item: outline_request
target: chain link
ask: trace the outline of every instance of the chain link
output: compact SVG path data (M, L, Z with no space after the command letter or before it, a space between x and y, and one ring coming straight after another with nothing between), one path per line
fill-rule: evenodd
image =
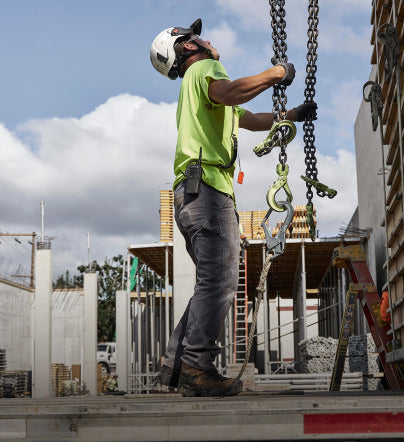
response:
M286 53L287 47L286 40L287 36L286 31L286 23L285 19L286 13L284 6L285 6L285 0L269 0L271 20L272 34L274 56L271 63L275 64L278 62L287 62L288 60ZM287 102L286 89L286 85L274 85L272 98L273 100L273 113L276 121L278 121L286 119L286 106ZM287 128L285 127L281 129L280 139L281 137L279 160L284 170L287 159L286 148L287 144L286 139Z
M318 0L309 0L308 13L308 33L307 51L306 80L305 78L306 88L304 92L305 98L305 103L313 103L315 95L315 91L317 64L317 52L318 44L317 40L318 36L319 10ZM303 138L305 143L304 152L305 152L306 176L318 182L317 174L318 176L316 153L314 129L314 124L312 118L307 118L303 124L304 136ZM308 203L311 203L313 198L312 185L306 182L307 191L306 195ZM325 197L325 192L321 190L317 190L317 194L321 197Z

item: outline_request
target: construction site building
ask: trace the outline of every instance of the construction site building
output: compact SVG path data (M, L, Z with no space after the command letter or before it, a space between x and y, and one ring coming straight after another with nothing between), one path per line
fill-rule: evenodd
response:
M372 28L371 43L373 47L371 59L372 68L369 79L370 83L364 86L364 99L361 104L355 124L355 136L358 200L358 210L355 227L371 233L372 242L368 243L370 261L370 266L380 294L384 291L390 292L390 305L392 312L391 332L394 336L394 346L387 358L391 361L404 361L404 291L403 205L404 173L403 150L403 126L404 104L403 98L404 38L404 5L401 1L386 2L382 0L374 0L372 7L371 18ZM371 102L372 95L375 105Z

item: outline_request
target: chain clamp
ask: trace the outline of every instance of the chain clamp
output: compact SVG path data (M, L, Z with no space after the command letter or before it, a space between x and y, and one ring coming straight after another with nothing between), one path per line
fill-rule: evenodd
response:
M284 222L281 226L276 236L272 238L272 235L267 224L267 220L273 211L273 207L270 207L261 224L264 231L268 252L273 253L272 259L284 253L286 238L286 233L292 221L294 214L294 209L290 202L286 201L278 201L279 205L283 206L285 211L287 211L286 217Z
M367 81L363 86L363 98L365 102L370 102L371 106L371 110L372 126L373 131L377 131L378 123L379 119L381 119L383 111L383 106L382 91L381 86L377 83L373 81ZM365 95L365 89L371 85L371 89L367 97Z
M317 181L306 176L301 175L301 178L306 182L313 186L317 191L321 193L320 197L321 196L329 196L327 197L331 199L333 198L337 195L337 191L334 189L330 188L324 184Z
M286 144L289 144L294 138L296 134L296 126L292 121L288 120L282 120L274 122L272 126L268 135L265 140L257 144L253 149L254 153L259 157L270 153L275 146L281 147Z
M398 66L398 62L401 55L399 38L397 28L389 23L384 23L377 31L377 41L385 46L385 52L384 50L385 60L385 82L389 83L392 76L394 67Z
M277 163L276 171L279 177L271 186L267 192L266 199L268 204L271 209L277 212L282 212L286 210L285 208L278 204L275 200L275 196L278 191L283 188L287 196L287 200L289 203L293 200L293 196L287 182L287 176L289 171L289 167L286 163L284 169L282 163Z

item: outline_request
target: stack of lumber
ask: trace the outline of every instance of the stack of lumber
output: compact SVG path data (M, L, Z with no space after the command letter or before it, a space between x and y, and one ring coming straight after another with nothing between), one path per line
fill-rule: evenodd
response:
M251 216L252 224L252 238L250 239L264 239L265 237L263 229L261 226L263 220L267 212L268 211L252 211L252 218Z
M164 190L160 192L160 242L173 242L173 217L174 209L173 211L174 196L172 190Z
M239 220L240 230L241 234L245 235L247 239L252 239L253 234L252 231L252 213L254 212L248 211L238 212L239 216Z
M306 222L307 212L305 205L298 205L294 207L294 216L291 224L289 228L286 233L286 238L309 238L309 228ZM272 236L276 236L279 230L283 223L277 223L272 232ZM317 211L313 208L314 224L317 224L315 215Z
M11 398L24 397L28 390L28 371L16 370L14 371L6 371L0 372L0 398Z
M6 370L6 350L4 349L0 349L0 371L2 371Z
M162 190L160 194L160 242L173 242L174 202L173 190ZM239 212L240 232L248 239L265 239L263 228L261 226L263 220L268 210L258 210L256 211L243 211ZM294 207L294 216L291 225L286 233L286 238L309 238L309 230L306 221L306 205L298 205ZM276 236L283 223L278 223L272 229L272 236ZM315 224L316 226L316 220L314 216ZM315 215L316 212L314 208L314 215Z
M63 364L52 364L52 368L51 372L52 378L52 389L57 397L62 395L62 391L64 387L64 381L67 381L71 379L71 373L70 368Z
M256 211L245 211L239 212L241 231L248 239L264 239L265 235L262 227L261 226L263 220L268 211L265 210L260 210ZM294 207L294 216L290 226L286 233L286 238L309 238L309 229L306 223L306 215L307 213L305 205L298 205ZM283 223L278 222L275 227L272 228L272 236L276 236ZM316 220L314 216L315 224L316 226ZM316 212L314 208L314 215L315 215ZM271 224L269 221L269 228Z

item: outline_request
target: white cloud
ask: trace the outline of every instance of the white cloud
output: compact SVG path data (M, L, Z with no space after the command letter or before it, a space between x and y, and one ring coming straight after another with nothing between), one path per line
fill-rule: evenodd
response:
M216 0L217 6L222 13L227 15L229 13L233 14L240 19L243 26L247 29L255 29L256 27L265 28L267 25L269 18L269 8L268 3L255 1L253 7L251 3L244 0Z
M319 3L319 35L318 39L321 50L331 53L346 53L369 58L370 50L370 27L371 3L361 0L326 0ZM253 6L245 0L216 0L217 5L222 14L232 14L239 20L243 28L249 31L260 31L267 32L268 41L272 42L271 35L272 30L271 25L270 7L267 2L254 2ZM299 0L290 0L285 4L287 41L290 49L296 48L300 51L306 51L307 31L308 4ZM366 25L359 25L363 22L362 18L366 18Z
M330 106L320 109L328 124L333 129L328 129L328 132L333 133L336 138L342 141L352 138L354 124L362 99L362 83L356 80L352 80L343 83L337 86L333 86L330 93Z
M371 51L370 40L370 34L371 30L370 26L347 26L346 24L329 22L324 26L328 30L319 34L319 42L320 48L326 52L342 54L347 53L369 60Z
M2 215L1 231L17 230L27 232L40 231L40 201L45 200L45 234L56 237L53 244L55 266L58 273L68 269L73 270L81 263L87 260L87 231L92 235L92 257L101 260L119 253L125 254L127 245L135 243L151 243L159 240L159 190L171 188L173 177L172 167L176 141L175 104L154 104L138 96L120 95L110 99L82 118L30 120L20 126L18 135L10 132L0 124L0 159L2 163L0 207ZM351 153L340 149L334 158L318 154L319 179L340 192L334 200L314 198L321 235L337 234L341 223L349 220L356 205L355 161ZM240 131L240 140L242 167L246 175L244 186L235 185L239 210L266 210L265 194L276 177L277 151L258 159L251 150L266 134ZM302 141L298 139L288 147L290 170L289 184L295 197L294 204L305 204L305 186L300 177L305 168ZM22 137L30 142L22 143Z
M230 59L243 54L243 49L238 45L236 32L232 29L226 21L222 21L218 27L211 29L206 29L206 38L210 41L213 46L218 48L222 60L223 59Z
M141 97L126 95L120 95L110 99L92 112L79 119L70 118L62 119L30 120L19 127L20 136L30 141L31 146L22 143L19 138L0 125L0 156L2 164L0 206L2 217L1 230L39 230L40 222L39 202L44 199L46 210L45 226L47 235L56 236L55 244L64 266L68 265L68 255L73 263L85 254L86 232L90 232L98 245L98 257L103 258L106 253L124 253L130 243L159 241L159 190L170 188L169 182L173 180L172 167L176 141L176 127L175 120L176 104L154 104Z

